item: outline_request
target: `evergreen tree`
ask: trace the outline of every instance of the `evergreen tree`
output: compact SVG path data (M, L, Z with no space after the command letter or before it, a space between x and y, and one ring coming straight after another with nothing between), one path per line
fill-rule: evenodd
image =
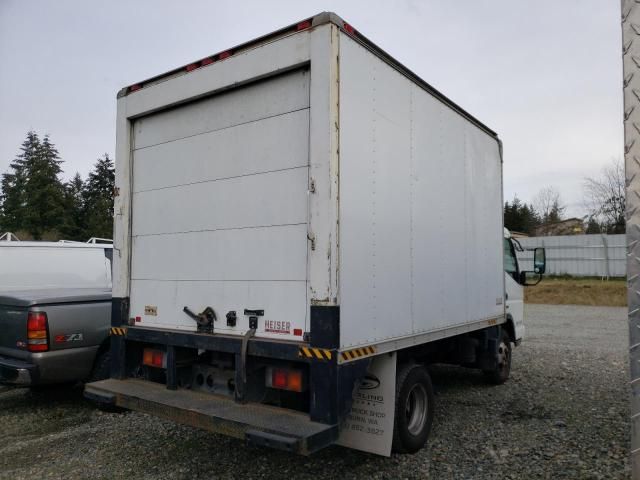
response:
M522 202L515 196L511 203L505 201L504 212L504 225L508 230L532 234L536 226L540 225L540 220L532 206Z
M21 147L21 152L9 166L9 172L2 175L1 188L2 186L2 193L0 197L0 206L1 214L0 219L3 231L10 231L14 232L23 229L26 204L25 186L27 179L27 170L26 165L40 152L41 144L38 135L33 131L29 131L26 138Z
M45 135L39 146L35 150L34 154L25 159L24 164L26 175L24 186L24 215L22 219L22 226L37 240L42 239L44 233L53 238L57 237L65 214L63 186L58 176L62 171L61 166L62 162L55 147L50 141L48 135Z
M543 219L544 223L556 223L562 221L564 212L566 207L561 206L557 198L552 204L550 209L548 213Z
M69 240L84 241L88 238L85 225L84 210L84 194L85 184L78 172L72 179L64 185L64 192L65 216L63 224L61 229L61 233L64 238Z
M115 171L113 162L106 153L102 158L98 159L86 182L83 195L84 205L84 217L86 220L86 236L91 237L113 238L113 198L115 183Z
M534 199L537 214L543 224L552 223L556 223L563 220L563 217L566 207L562 204L559 191L553 186L542 188Z
M594 216L590 216L588 219L585 233L588 234L598 234L603 232L601 225L598 222Z

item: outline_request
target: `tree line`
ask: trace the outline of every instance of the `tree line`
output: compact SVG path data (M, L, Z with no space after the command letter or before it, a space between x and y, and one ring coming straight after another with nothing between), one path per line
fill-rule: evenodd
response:
M598 176L585 178L583 183L584 203L584 208L588 213L581 219L584 225L584 233L590 234L603 233L625 233L625 181L624 166L621 160L614 160L603 168ZM553 187L546 187L541 190L530 204L522 201L516 196L510 201L505 202L504 209L504 224L510 230L535 235L537 227L542 225L556 223L565 219L566 206L561 201L560 193Z
M12 231L22 240L57 240L61 239L84 241L92 237L112 238L113 212L113 196L115 183L115 171L112 159L106 154L97 159L86 180L77 172L67 183L61 179L63 161L48 135L41 136L30 130L20 148L20 152L10 164L7 172L3 174L0 184L0 232Z

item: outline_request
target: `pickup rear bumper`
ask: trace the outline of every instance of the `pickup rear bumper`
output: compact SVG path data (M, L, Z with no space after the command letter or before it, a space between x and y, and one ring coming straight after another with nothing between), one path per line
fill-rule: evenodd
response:
M31 363L21 360L0 356L0 383L5 384L19 386L29 386L38 383L39 375L39 371L37 366Z
M55 384L82 381L86 379L90 373L98 350L98 346L91 346L50 351L38 353L30 353L27 358L18 358L0 355L0 384L19 386L30 386L48 384Z

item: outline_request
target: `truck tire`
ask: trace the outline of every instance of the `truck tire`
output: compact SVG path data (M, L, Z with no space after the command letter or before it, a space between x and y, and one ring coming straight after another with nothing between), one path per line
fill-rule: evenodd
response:
M110 378L110 352L107 348L99 352L95 360L93 369L86 383L94 382ZM122 413L126 412L126 409L102 403L91 401L99 410L109 413Z
M502 329L497 353L498 357L497 363L495 368L491 370L484 370L483 372L487 381L493 384L498 385L505 383L509 379L511 366L512 350L512 344L509 335L505 329Z
M108 379L110 376L110 352L108 349L100 350L96 357L93 368L90 375L88 379L88 383Z
M401 366L398 372L396 383L396 401L392 449L395 453L414 453L420 450L426 443L433 423L435 398L430 377L425 367L414 364L406 364Z

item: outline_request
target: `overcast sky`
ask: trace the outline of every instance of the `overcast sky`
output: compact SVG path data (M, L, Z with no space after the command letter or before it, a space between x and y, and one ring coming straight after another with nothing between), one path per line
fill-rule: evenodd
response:
M597 174L603 165L623 155L621 44L619 1L605 0L428 0L412 0L392 2L360 1L254 1L66 0L46 1L0 0L0 172L5 172L29 129L49 134L63 157L65 179L78 172L85 176L98 156L115 151L115 93L125 86L230 47L327 9L337 13L393 56L500 134L504 147L505 200L516 195L530 202L541 187L552 185L559 189L571 215L582 215L582 184L584 176Z

